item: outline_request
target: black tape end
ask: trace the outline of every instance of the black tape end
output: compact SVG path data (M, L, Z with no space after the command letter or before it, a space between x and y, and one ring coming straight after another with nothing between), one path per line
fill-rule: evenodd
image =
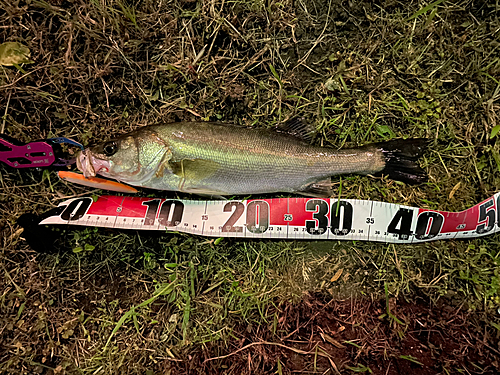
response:
M48 228L38 224L45 218L31 213L25 213L18 218L17 223L20 226L24 229L22 236L33 250L40 253L53 253L57 252L54 245L58 235Z

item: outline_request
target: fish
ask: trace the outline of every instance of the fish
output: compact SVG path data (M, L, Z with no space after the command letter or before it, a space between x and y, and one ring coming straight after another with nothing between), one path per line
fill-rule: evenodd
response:
M327 197L332 195L331 176L346 174L372 175L377 176L386 175L390 178L413 184L426 182L426 175L417 162L425 150L428 142L426 138L396 139L349 149L339 149L311 145L311 128L299 119L290 122L278 129L258 129L211 122L180 122L146 126L124 135L81 151L77 156L77 168L88 178L98 175L138 187L214 196L230 196L272 193L295 193L315 197Z

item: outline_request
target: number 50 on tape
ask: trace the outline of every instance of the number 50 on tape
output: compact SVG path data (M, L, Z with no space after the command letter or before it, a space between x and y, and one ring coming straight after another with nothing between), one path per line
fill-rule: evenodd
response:
M209 200L203 201L109 196L101 196L95 201L91 198L77 198L65 201L56 208L46 214L40 224L65 224L139 230L165 230L183 232L204 236L258 238L292 239L359 240L398 243L415 243L439 239L470 238L487 235L499 231L500 213L500 192L492 197L464 211L455 213L424 209L374 201L345 199L291 198L220 201Z

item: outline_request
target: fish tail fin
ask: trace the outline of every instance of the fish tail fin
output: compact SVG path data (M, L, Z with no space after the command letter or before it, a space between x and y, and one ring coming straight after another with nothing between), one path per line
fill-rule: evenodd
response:
M419 184L427 181L427 175L423 169L417 164L417 159L424 153L430 140L423 138L416 138L414 139L398 139L374 144L374 146L382 152L385 158L385 168L375 175L378 176L385 175L392 179L411 184Z

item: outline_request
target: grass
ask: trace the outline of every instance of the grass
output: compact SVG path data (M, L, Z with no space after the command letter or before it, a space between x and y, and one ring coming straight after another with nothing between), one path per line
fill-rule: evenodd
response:
M306 2L214 1L125 2L120 0L0 2L0 42L17 41L29 47L34 64L0 68L0 100L4 133L26 142L58 135L74 138L88 145L151 123L187 120L212 120L267 128L298 114L319 129L316 142L327 146L348 147L400 137L427 137L432 141L421 163L429 175L429 183L412 187L392 181L356 176L336 177L334 190L344 198L371 199L450 211L461 211L492 195L500 184L498 129L500 62L498 55L498 21L494 4L462 1L363 2L319 1ZM179 234L157 234L89 228L55 228L38 235L54 251L40 254L29 248L15 220L23 213L43 213L68 197L101 193L59 182L53 171L12 170L0 165L0 272L3 281L0 294L0 373L97 373L290 373L306 371L313 373L496 373L498 365L500 289L498 235L467 241L436 242L409 246L353 242L317 242L212 240Z

